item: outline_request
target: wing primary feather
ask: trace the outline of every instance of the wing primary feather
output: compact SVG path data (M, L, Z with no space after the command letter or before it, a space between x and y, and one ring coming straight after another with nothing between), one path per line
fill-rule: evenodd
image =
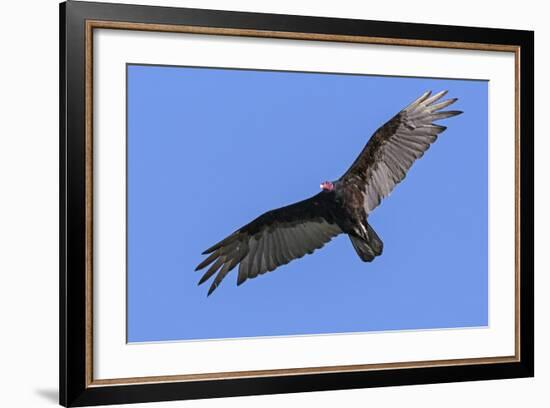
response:
M431 95L431 91L427 91L424 93L418 98L410 104L408 106L406 109L408 111L412 111L417 107Z
M211 247L205 250L202 254L205 255L210 253L224 246L226 246L238 238L238 232L235 232L221 241L217 243Z
M238 246L236 250L238 251L235 256L230 260L225 262L222 268L216 276L214 281L209 289L207 296L208 296L218 287L221 282L225 277L246 255L246 249L244 243L240 242L242 246Z
M217 251L211 254L195 268L195 271L198 271L202 269L211 263L220 256L219 252Z
M439 120L449 118L463 113L463 112L458 110L454 110L452 111L446 111L434 113L432 116L433 118L433 120Z
M214 290L218 287L221 282L230 270L231 263L230 262L226 262L220 271L211 285L208 291L207 296L210 296Z
M202 277L198 283L198 285L200 285L206 281L221 267L224 262L222 258L218 258L216 261L207 271Z
M430 105L427 110L430 112L434 112L442 109L454 103L458 100L457 98L454 98L435 104Z
M431 105L433 103L437 101L447 94L448 92L446 89L435 94L429 98L428 98L422 102L422 105L425 106Z

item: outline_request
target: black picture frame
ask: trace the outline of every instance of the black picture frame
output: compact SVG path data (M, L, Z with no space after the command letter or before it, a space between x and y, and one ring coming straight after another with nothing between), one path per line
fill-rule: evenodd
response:
M80 406L267 394L481 380L527 377L534 376L534 32L528 31L374 21L160 7L69 1L60 5L60 289L60 404L67 406ZM518 47L521 69L519 75L519 127L521 142L516 159L520 180L519 244L521 248L518 262L519 272L519 361L501 363L448 365L361 371L333 372L292 375L114 385L95 385L89 381L87 370L87 309L88 305L86 274L86 104L86 22L90 20L270 31L346 36L502 45Z

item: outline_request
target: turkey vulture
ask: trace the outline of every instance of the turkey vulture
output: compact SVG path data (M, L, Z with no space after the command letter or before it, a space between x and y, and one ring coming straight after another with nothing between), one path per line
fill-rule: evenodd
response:
M433 95L429 90L397 114L375 132L350 168L336 181L325 181L320 186L321 192L302 201L280 208L268 211L202 253L207 256L195 269L200 270L211 265L199 282L199 286L218 272L208 291L208 296L216 289L227 274L239 264L237 285L311 253L322 247L334 237L342 233L347 234L361 261L369 262L382 253L383 243L374 230L367 222L368 216L405 176L415 160L420 158L446 127L432 122L463 113L455 110L441 111L458 100L454 98L438 102L448 91L443 91Z

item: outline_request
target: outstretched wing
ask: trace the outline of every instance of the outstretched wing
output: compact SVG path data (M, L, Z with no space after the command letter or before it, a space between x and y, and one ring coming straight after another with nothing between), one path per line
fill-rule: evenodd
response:
M291 205L270 211L265 213L202 253L210 255L196 267L196 271L211 265L198 283L202 284L218 272L208 292L208 296L216 289L227 274L239 264L239 268L237 284L241 285L245 281L302 257L320 248L334 237L342 232L335 221L330 193L320 193L312 197Z
M438 120L447 118L463 113L459 111L443 111L441 110L454 103L456 98L438 102L448 91L443 91L431 96L431 91L425 93L400 112L375 132L353 164L341 178L348 184L360 190L364 197L364 207L367 214L379 205L382 199L389 195L395 186L405 178L407 172L416 159L420 158L446 127L432 123Z

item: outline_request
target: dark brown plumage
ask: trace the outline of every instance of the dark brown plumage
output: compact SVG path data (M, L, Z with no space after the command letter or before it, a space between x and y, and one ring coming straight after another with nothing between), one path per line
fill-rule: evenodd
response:
M446 107L454 103L456 98L438 102L447 92L443 91L432 96L430 91L425 93L396 115L374 133L358 157L341 178L334 182L326 182L321 185L323 192L305 200L267 212L203 252L209 256L197 266L196 271L210 266L199 281L200 285L217 273L208 292L209 296L232 269L239 265L237 284L241 284L248 279L273 270L320 248L334 237L342 233L347 233L361 261L369 262L382 253L383 243L367 221L368 216L405 176L415 160L420 158L446 127L432 122L460 114L460 111L441 111Z

